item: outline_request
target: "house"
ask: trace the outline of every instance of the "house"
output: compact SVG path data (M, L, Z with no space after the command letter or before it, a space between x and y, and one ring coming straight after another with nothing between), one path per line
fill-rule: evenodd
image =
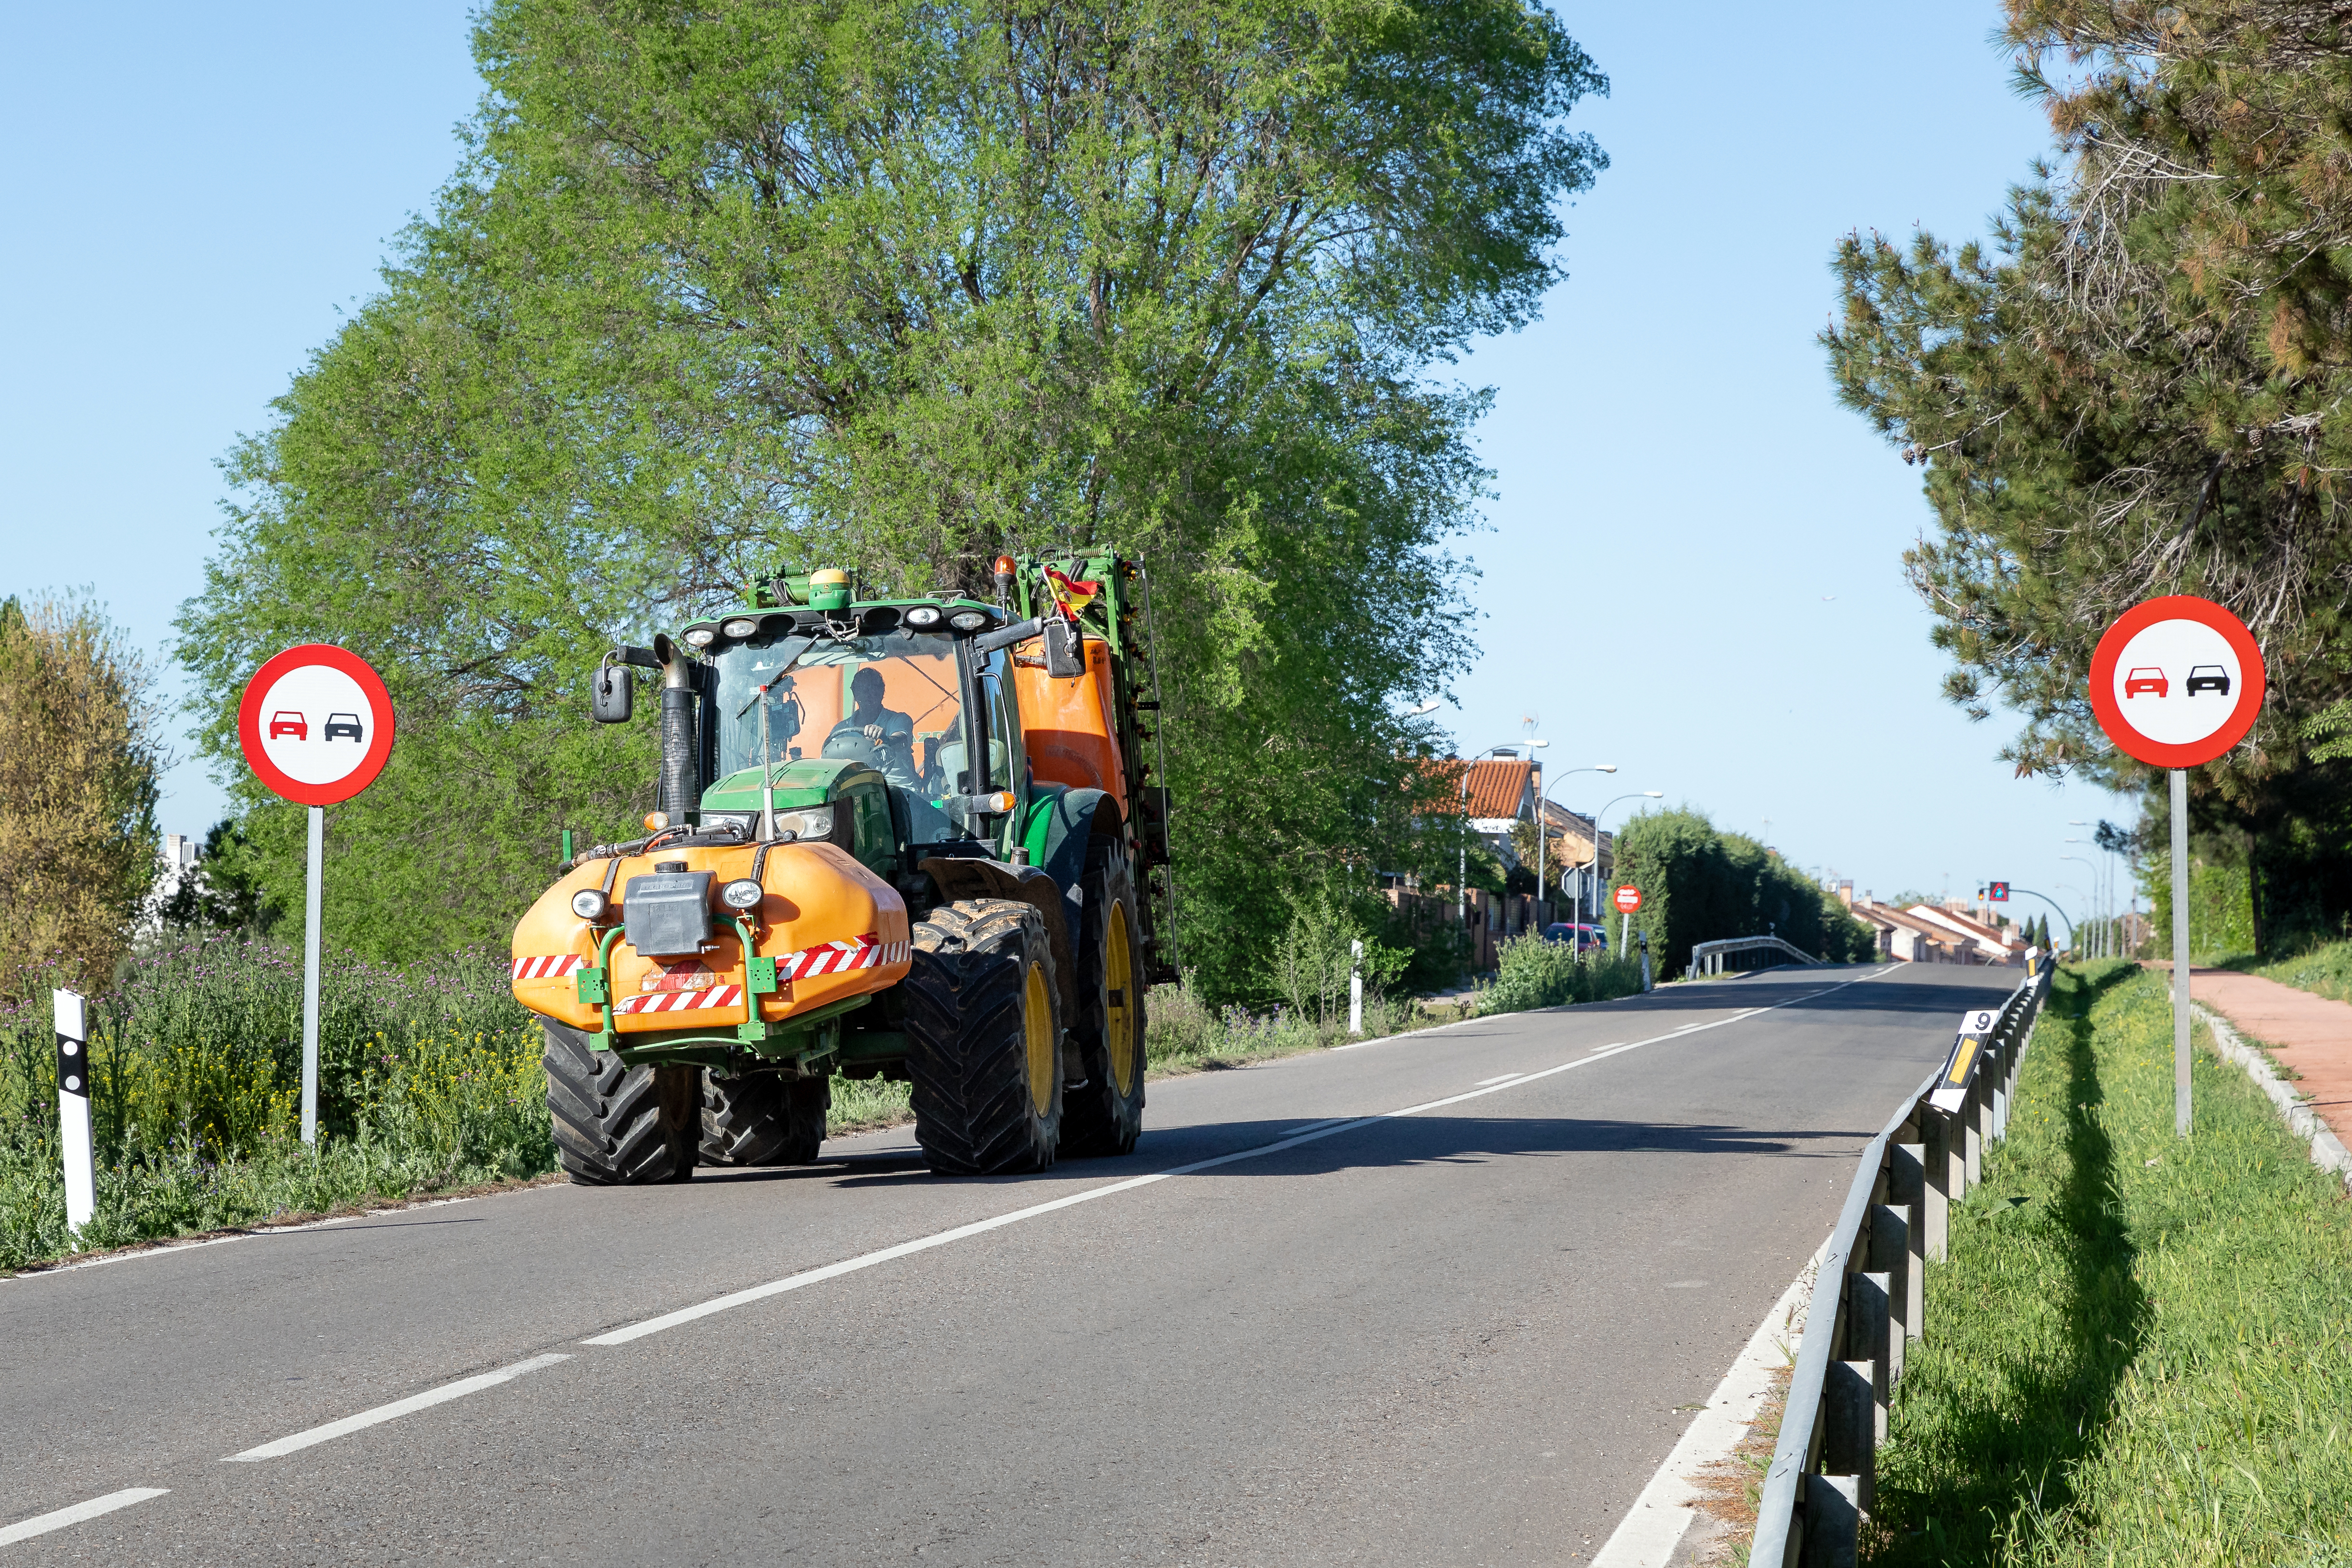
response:
M1962 962L2021 966L2026 946L2012 929L1997 926L1965 913L1965 905L1936 905L1922 904L1912 905L1906 913L1950 933L1963 956Z
M1875 903L1867 894L1849 904L1853 915L1873 926L1877 934L1880 956L1904 962L1930 963L1963 963L1961 940L1942 926L1890 905Z

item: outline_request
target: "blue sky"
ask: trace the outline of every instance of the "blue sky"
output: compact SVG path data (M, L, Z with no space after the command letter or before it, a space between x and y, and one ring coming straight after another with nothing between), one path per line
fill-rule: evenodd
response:
M1753 7L1562 6L1570 28L1612 79L1612 96L1579 110L1612 163L1569 214L1568 276L1534 328L1480 346L1458 373L1498 392L1480 448L1496 478L1487 530L1467 539L1484 657L1442 715L1468 749L1542 735L1552 769L1612 761L1620 772L1561 779L1554 797L1587 811L1622 791L1657 789L1815 867L1885 894L2007 878L2082 912L2090 881L2067 821L2133 812L2095 787L2014 780L1994 756L2011 727L2004 715L1974 726L1937 696L1942 667L1898 557L1929 518L1913 470L1833 400L1815 336L1833 308L1830 247L1849 228L1975 235L2048 137L1990 40L1996 5L1879 5ZM455 128L476 100L465 6L426 3L365 10L290 5L8 9L0 120L18 155L0 296L16 302L0 402L2 591L88 587L162 664L176 605L197 590L224 489L215 464L373 282L389 242L456 164ZM223 793L199 765L169 775L164 829L198 833L223 811Z

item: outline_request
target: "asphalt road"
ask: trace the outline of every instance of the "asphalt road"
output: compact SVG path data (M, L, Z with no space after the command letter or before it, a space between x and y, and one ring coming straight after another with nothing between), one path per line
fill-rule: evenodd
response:
M143 1563L1484 1564L1571 1562L1596 1550L1833 1220L1860 1147L1941 1057L1959 1012L2009 988L2016 972L1906 967L1771 974L1553 1013L1517 1015L1250 1068L1155 1082L1137 1154L1018 1179L947 1182L926 1175L905 1131L834 1143L816 1167L704 1174L682 1188L534 1190L0 1281L0 1529L135 1487L162 1494L1 1547L0 1560ZM441 1402L298 1447L283 1440L439 1390Z

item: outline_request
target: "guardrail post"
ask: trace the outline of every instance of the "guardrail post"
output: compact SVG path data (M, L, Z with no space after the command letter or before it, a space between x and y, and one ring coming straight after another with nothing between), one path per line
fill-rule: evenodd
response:
M1972 1078L1959 1114L1964 1143L1964 1162L1968 1186L1972 1187L1981 1180L1985 1104L1984 1075L1980 1069Z
M1806 1568L1853 1568L1857 1563L1860 1514L1858 1497L1861 1478L1850 1475L1809 1475L1804 1478L1805 1522L1800 1563Z
M1890 1387L1890 1280L1885 1272L1863 1271L1851 1277L1846 1354L1858 1361L1866 1356L1870 1369L1874 1408L1872 1429L1875 1442L1885 1440ZM1866 1493L1863 1502L1866 1509L1870 1501Z
M1889 1170L1889 1198L1908 1215L1906 1229L1905 1290L1901 1292L1903 1322L1906 1339L1924 1339L1924 1263L1927 1256L1925 1235L1930 1201L1927 1180L1927 1145L1923 1142L1892 1145Z
M1865 1360L1832 1361L1826 1370L1821 1414L1822 1427L1822 1464L1828 1474L1853 1478L1857 1484L1853 1501L1866 1511L1874 1500L1875 1414L1872 1382L1873 1364ZM1814 1520L1807 1519L1807 1536L1811 1537Z
M1911 1235L1915 1228L1910 1207L1889 1204L1879 1206L1874 1218L1867 1262L1871 1270L1886 1278L1889 1326L1885 1349L1889 1385L1901 1379L1907 1339L1916 1336L1912 1325L1915 1318L1911 1304L1915 1291L1911 1270Z
M1946 1259L1949 1202L1959 1196L1960 1176L1955 1166L1951 1149L1953 1129L1951 1118L1923 1105L1921 1118L1926 1159L1927 1192L1923 1228L1926 1258L1940 1262Z

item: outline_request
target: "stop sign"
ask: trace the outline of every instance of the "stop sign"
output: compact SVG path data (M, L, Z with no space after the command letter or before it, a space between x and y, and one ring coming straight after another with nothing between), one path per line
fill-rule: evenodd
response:
M1638 888L1631 884L1624 884L1616 888L1612 894L1614 906L1621 912L1630 914L1639 910L1643 898Z

